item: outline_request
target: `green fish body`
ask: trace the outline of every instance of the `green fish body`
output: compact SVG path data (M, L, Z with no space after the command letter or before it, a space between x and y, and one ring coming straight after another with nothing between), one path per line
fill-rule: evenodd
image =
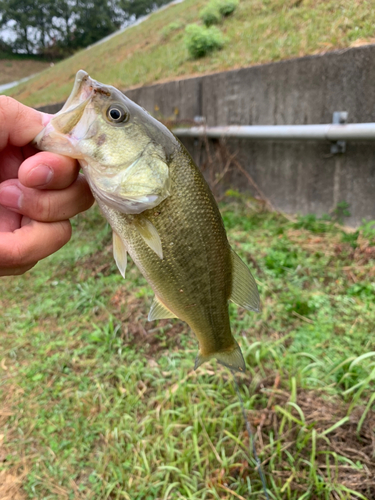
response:
M155 292L155 296L149 315L149 320L177 317L189 324L198 339L199 347L195 368L213 357L232 370L245 370L245 364L240 348L231 333L228 310L229 299L249 310L259 310L259 296L255 282L247 267L230 247L219 210L206 181L186 150L170 131L113 87L103 85L90 78L81 70L77 75L73 91L66 104L34 141L39 148L73 157L79 160L101 210L113 229L114 256L119 269L124 278L128 253Z

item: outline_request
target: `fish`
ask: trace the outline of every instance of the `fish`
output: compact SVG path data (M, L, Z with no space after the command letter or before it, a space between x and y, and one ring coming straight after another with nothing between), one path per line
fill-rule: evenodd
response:
M81 69L76 75L72 91L63 107L33 141L38 149L68 156L78 160L99 207L113 230L113 255L120 273L125 278L128 253L155 293L148 317L149 321L172 318L179 318L190 326L198 341L199 349L194 368L213 358L233 371L245 371L246 366L240 347L231 332L228 308L229 300L250 311L259 311L260 301L256 282L247 266L230 246L219 209L212 193L202 174L185 148L169 129L114 87L97 82Z

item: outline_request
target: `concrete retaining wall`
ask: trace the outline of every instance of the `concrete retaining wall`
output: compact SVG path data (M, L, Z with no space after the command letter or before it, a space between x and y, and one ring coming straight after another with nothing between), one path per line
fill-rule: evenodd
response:
M127 96L141 105L154 115L166 118L174 116L181 120L193 120L195 116L204 116L208 126L225 125L262 125L331 123L333 111L348 111L348 122L375 122L375 45L367 46L285 61L132 89L126 92ZM237 158L272 203L280 210L291 213L327 213L342 201L349 203L352 216L345 222L352 225L359 224L363 218L375 219L375 142L348 142L346 153L334 156L330 154L330 144L319 142L294 142L227 140L227 147L232 152L237 151ZM252 191L244 176L235 168L226 177L226 186ZM195 159L202 158L200 141L185 139L185 144ZM55 113L57 107L47 109Z

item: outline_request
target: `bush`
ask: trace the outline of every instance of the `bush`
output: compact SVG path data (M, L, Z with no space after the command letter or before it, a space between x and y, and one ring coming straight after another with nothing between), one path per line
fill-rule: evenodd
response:
M195 24L191 24L186 27L186 36L185 40L189 54L194 58L202 57L212 51L221 49L224 44L224 39L220 30L213 26L209 27L209 28Z
M221 15L218 8L217 4L213 3L209 3L205 8L200 11L199 16L203 23L208 27L215 24L219 24L221 20Z
M234 12L238 5L238 0L221 0L217 3L217 7L218 9L220 14L225 17L228 16Z

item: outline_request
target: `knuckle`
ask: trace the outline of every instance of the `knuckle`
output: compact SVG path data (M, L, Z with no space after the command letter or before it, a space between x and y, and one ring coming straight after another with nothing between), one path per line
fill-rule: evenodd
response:
M8 96L2 95L0 95L0 109L7 109L10 107L16 106L17 102L12 98Z
M54 209L54 205L52 202L51 196L48 195L44 197L44 212L46 220L53 220L54 218L55 211Z
M0 118L3 123L7 121L8 117L9 108L13 107L15 102L11 97L0 95Z
M48 193L38 193L35 206L36 208L36 219L42 222L49 222L54 220L55 216L55 210L51 195Z
M29 253L26 245L24 245L22 241L15 241L9 253L8 258L8 263L9 267L16 269L26 266L35 264L30 261Z
M58 246L61 247L68 243L71 237L72 233L72 228L70 223L69 220L65 220L60 222L59 235L58 242Z
M12 119L12 121L17 120L21 112L20 107L21 109L20 103L19 103L14 99L8 96L1 95L0 98L0 111L2 118L7 120L8 122L9 120L9 113L11 113Z
M16 100L8 96L1 95L0 98L0 117L1 123L9 123L10 119L13 127L17 130L19 127L24 125L23 114L23 106Z

